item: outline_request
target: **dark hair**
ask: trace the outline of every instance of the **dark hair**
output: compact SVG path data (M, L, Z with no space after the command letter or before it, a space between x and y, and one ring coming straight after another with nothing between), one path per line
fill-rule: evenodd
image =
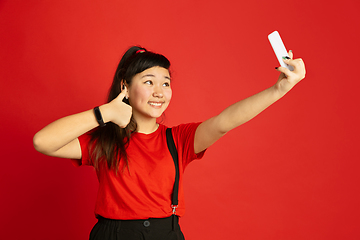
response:
M131 137L131 133L137 131L137 125L135 119L132 117L129 124L125 128L121 128L117 125L111 122L107 123L105 127L99 127L91 133L90 148L90 157L95 169L99 169L99 162L105 160L109 169L113 169L117 172L119 168L120 159L125 160L124 168L128 166L128 158L126 150ZM120 94L121 90L121 82L125 82L131 87L132 80L135 75L142 72L147 69L157 66L162 67L169 70L170 66L169 60L163 55L148 51L144 48L137 46L133 46L127 50L121 59L116 70L109 93L107 102L110 102ZM124 98L123 102L129 104L128 100Z

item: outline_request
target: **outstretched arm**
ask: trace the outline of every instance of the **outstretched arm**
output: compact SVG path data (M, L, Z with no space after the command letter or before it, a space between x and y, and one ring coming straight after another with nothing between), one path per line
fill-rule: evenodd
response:
M228 107L220 113L220 114L209 119L200 124L196 130L194 144L195 153L198 153L204 150L210 146L229 131L239 126L253 118L282 97L296 85L300 81L305 77L305 66L302 59L292 59L293 53L289 52L290 59L284 60L284 62L294 67L293 71L288 70L287 68L281 67L276 69L281 72L278 80L275 85L267 89L252 96L242 100Z

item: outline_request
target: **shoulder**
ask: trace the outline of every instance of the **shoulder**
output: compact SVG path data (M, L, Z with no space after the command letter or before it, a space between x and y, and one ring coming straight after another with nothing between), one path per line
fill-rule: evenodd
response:
M200 122L196 123L188 123L182 124L175 126L172 127L172 134L175 141L178 145L181 142L192 142L194 138L194 137L197 127L202 123Z
M186 135L190 133L195 133L195 132L197 128L201 123L202 122L198 122L194 123L194 122L192 123L188 123L182 124L172 127L173 134L176 135L182 135L186 134Z

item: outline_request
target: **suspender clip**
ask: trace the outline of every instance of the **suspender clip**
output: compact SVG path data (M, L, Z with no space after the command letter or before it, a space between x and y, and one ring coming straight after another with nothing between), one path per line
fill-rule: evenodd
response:
M177 214L176 213L176 208L179 206L177 205L171 205L171 207L173 210L173 215Z

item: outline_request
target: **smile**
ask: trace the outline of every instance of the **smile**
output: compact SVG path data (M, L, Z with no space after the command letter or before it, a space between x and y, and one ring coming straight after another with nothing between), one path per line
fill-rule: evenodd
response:
M161 107L163 103L164 102L148 102L148 104L154 107Z

